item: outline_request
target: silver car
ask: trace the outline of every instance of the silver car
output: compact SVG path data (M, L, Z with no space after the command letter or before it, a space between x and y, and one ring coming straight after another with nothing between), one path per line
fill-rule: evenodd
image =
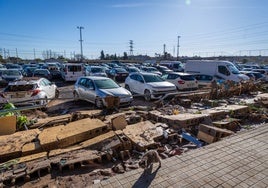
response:
M94 104L99 108L107 107L107 102L106 104L105 98L108 96L114 96L119 97L120 101L120 105L128 105L133 101L133 97L131 93L127 90L119 85L111 79L110 78L93 76L83 76L78 79L75 84L74 88L74 92L73 92L75 101L80 99L83 100L90 102Z

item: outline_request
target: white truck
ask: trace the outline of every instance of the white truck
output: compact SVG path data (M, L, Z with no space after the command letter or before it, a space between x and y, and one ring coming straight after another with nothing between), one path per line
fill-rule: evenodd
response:
M239 82L245 80L249 80L249 77L245 75L240 73L238 69L234 66L234 64L228 61L214 60L188 60L185 65L185 72L193 74L203 74L213 76L217 78L221 78L225 80L231 80L237 82Z

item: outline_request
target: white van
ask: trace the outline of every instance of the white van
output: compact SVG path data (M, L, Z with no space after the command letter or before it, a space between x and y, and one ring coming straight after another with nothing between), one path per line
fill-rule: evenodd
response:
M210 60L188 60L185 65L185 72L193 74L204 74L222 78L225 80L231 80L237 82L239 82L243 80L249 80L249 77L245 75L240 73L238 69L234 66L234 64L228 61Z
M84 76L85 76L85 70L83 64L69 63L65 64L64 64L62 72L62 78L66 81L76 81L79 77Z
M159 65L168 67L170 69L174 71L175 72L183 72L184 70L183 64L179 61L171 61L163 60L165 61L160 61Z

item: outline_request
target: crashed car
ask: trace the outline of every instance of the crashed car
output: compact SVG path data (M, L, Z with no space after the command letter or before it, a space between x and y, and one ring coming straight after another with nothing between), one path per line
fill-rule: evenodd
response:
M58 97L59 93L59 92L56 85L48 80L44 78L31 78L13 82L9 82L8 84L3 90L0 94L0 102L1 104L9 102L13 103L17 105L41 105L46 106L51 99L56 98Z

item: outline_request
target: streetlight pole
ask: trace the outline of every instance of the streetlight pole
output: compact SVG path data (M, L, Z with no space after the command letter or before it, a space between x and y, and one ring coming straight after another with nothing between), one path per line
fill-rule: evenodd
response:
M80 43L81 57L81 62L83 59L83 52L82 41L83 43L82 36L82 29L83 29L85 28L81 26L77 26L77 29L81 30L80 31L80 41L79 39Z
M177 49L177 61L179 58L179 49L180 45L179 41L181 36L178 36Z

